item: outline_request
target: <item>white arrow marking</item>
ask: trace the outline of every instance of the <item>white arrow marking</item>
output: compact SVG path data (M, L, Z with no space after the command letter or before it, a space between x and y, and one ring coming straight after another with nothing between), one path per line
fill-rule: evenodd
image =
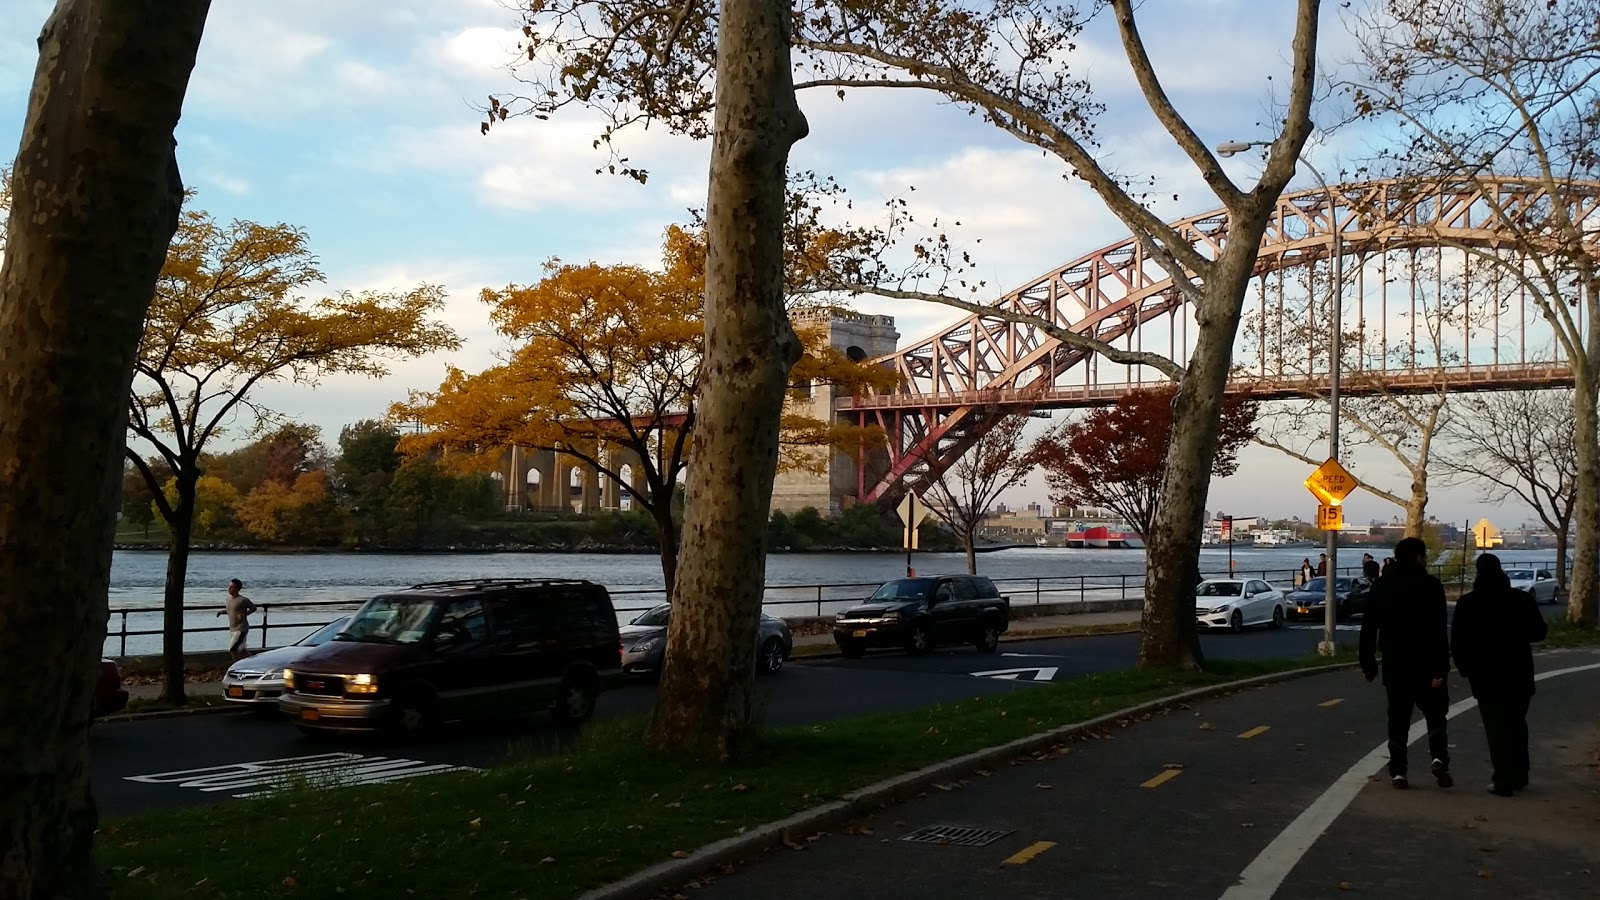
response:
M1062 658L1063 654L1039 654L1021 653L1008 652L1000 654L1005 657L1022 657L1045 658Z
M1021 668L969 673L976 677L987 677L1008 680L1019 680L1019 677L1026 674L1033 673L1033 677L1026 680L1035 681L1051 681L1059 669L1056 667L1038 667L1034 668Z

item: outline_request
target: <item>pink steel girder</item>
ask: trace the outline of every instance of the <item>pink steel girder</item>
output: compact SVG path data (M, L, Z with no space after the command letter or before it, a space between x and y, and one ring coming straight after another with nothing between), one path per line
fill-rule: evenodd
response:
M874 362L895 367L903 386L895 392L839 400L835 412L861 425L878 424L891 436L887 462L880 473L858 472L864 500L888 507L945 471L993 426L1002 413L1108 404L1127 392L1156 382L1128 380L1100 385L1095 354L1066 344L1029 326L974 314ZM1262 240L1255 272L1258 276L1328 260L1337 229L1346 256L1414 247L1467 246L1504 251L1516 247L1515 238L1483 198L1492 195L1512 220L1547 216L1546 207L1560 201L1577 223L1600 218L1600 182L1568 182L1554 201L1539 181L1515 176L1428 182L1385 180L1333 185L1334 209L1321 187L1281 195ZM1180 314L1187 345L1188 302L1138 239L1129 237L1057 267L994 300L990 307L1040 318L1106 343L1142 341L1144 324L1170 316L1169 355L1179 359L1177 335ZM1471 391L1571 385L1573 376L1564 363L1530 365L1524 352L1502 366L1497 345L1494 366L1465 366L1467 377L1452 376L1445 389ZM1215 258L1227 241L1227 210L1216 210L1175 222L1170 226L1207 258ZM1316 387L1317 377L1242 379L1229 386L1267 399L1300 396ZM1449 367L1435 367L1437 378L1402 369L1383 381L1398 393L1434 390ZM1082 385L1061 385L1063 377L1082 373Z

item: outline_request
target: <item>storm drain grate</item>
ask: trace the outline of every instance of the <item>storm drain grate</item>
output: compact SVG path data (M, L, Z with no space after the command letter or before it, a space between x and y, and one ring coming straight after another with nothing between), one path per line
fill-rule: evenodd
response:
M1012 833L1011 830L986 829L958 826L925 826L903 836L899 839L904 841L978 847L984 846Z

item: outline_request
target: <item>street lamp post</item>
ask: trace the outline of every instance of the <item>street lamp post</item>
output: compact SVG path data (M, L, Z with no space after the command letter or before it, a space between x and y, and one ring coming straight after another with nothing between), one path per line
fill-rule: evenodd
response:
M1342 353L1342 262L1343 252L1342 229L1337 217L1337 204L1333 193L1318 169L1302 157L1297 160L1312 173L1325 195L1332 234L1331 240L1330 347L1329 399L1330 403L1329 456L1334 462L1339 460L1340 402L1340 381ZM1327 531L1326 548L1328 563L1325 579L1325 609L1324 638L1317 648L1320 655L1331 656L1336 652L1335 636L1337 617L1337 529ZM1267 141L1238 142L1230 141L1215 147L1217 154L1226 158L1255 147L1269 145Z

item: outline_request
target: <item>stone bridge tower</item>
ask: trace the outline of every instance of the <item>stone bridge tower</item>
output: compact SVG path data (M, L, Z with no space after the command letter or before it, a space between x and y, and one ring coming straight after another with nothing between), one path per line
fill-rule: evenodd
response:
M771 509L791 514L807 506L814 507L825 516L837 514L858 490L856 459L850 454L822 449L808 451L821 462L821 475L806 471L780 471L775 480ZM899 336L892 316L864 314L841 310L801 310L791 318L796 331L822 329L826 331L830 345L857 361L891 355L896 351ZM802 386L808 398L790 406L796 412L826 420L834 417L835 389L828 383Z

